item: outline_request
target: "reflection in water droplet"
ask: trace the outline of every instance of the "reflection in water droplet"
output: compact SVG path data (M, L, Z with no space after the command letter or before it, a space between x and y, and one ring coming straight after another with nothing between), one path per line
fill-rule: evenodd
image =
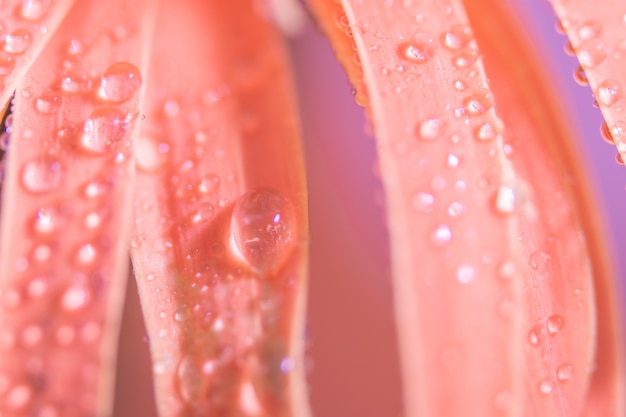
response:
M98 154L103 154L114 151L119 147L127 129L126 114L122 111L113 107L101 107L95 109L89 118L84 122L82 134L80 138L80 144L87 151Z
M142 82L141 76L139 70L133 65L127 62L117 62L108 67L101 79L101 83L99 92L99 96L104 100L117 103L126 101L133 97L140 89Z
M277 191L269 189L258 189L244 194L240 197L234 207L231 221L231 247L235 254L247 262L253 270L262 273L278 268L288 255L295 239L295 216L291 201Z
M410 40L400 43L397 51L400 57L414 63L423 64L431 60L437 54L438 47L432 34L428 32L421 32L414 35Z
M28 30L24 29L17 29L4 38L4 51L14 54L21 54L25 52L30 46L32 42L32 34Z
M63 169L60 163L54 160L39 159L28 162L22 167L21 176L22 184L27 191L34 193L41 193L53 190L60 186L63 178Z
M493 107L493 97L490 91L486 89L480 89L480 90L464 99L464 106L470 116L477 116L485 113Z
M565 325L565 321L563 317L559 315L553 315L549 317L548 318L546 322L546 327L548 331L551 335L554 335L561 331Z

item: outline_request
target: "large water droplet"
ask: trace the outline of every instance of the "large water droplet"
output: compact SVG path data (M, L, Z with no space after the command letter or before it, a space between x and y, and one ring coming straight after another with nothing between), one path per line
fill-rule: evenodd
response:
M101 79L101 82L99 94L101 98L108 101L117 103L126 101L133 97L141 88L142 80L139 70L132 64L125 62L117 62L108 67Z
M28 30L24 29L17 29L8 35L4 40L4 51L14 54L21 54L25 52L30 46L32 42L32 34Z
M80 137L80 144L87 151L98 154L105 154L116 150L120 145L123 139L127 129L126 114L122 111L113 107L101 107L94 110L91 115L85 122L83 126L83 131Z
M397 50L400 57L414 63L423 64L431 60L436 55L438 48L437 44L432 34L428 32L421 32L414 35L410 40L400 43Z
M253 270L263 273L279 267L288 255L295 238L295 217L291 201L277 191L269 189L258 189L243 194L238 200L234 208L231 221L231 247L237 255L248 263Z
M55 189L59 187L63 179L63 166L56 160L41 159L28 162L22 167L21 176L22 184L27 191L34 193L44 193Z

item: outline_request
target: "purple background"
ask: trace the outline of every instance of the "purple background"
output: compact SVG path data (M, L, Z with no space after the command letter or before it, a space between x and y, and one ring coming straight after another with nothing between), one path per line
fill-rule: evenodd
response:
M364 133L367 125L362 109L355 105L348 81L325 40L311 27L305 34L291 42L303 121L311 204L312 262L309 315L309 344L311 396L315 417L400 417L402 410L398 357L396 351L389 271L388 241L384 223L381 185L375 174L375 151L373 138ZM580 133L582 152L588 160L588 174L597 186L598 209L602 211L607 231L615 248L620 247L620 234L626 231L621 213L626 204L625 171L613 161L617 150L602 141L598 130L602 120L598 110L592 107L591 90L576 85L571 74L578 63L562 51L566 39L554 30L556 20L547 2L541 0L517 1L519 9L526 21L529 36L533 37L560 91L563 103ZM150 383L146 382L149 368L144 328L138 313L136 289L131 281L121 344L115 416L154 416ZM620 279L626 278L626 259L617 257Z

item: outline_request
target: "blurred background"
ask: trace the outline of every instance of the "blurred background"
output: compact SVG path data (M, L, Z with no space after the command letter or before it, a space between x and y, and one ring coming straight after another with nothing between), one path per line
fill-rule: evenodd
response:
M311 266L308 329L309 382L314 415L318 417L400 417L402 413L400 377L390 287L388 241L384 222L383 191L375 172L375 145L362 109L355 104L350 85L327 42L309 21L303 33L291 39L290 46L295 68L302 118L307 167L309 178L311 234ZM626 219L622 214L626 208L626 170L614 162L616 150L601 139L599 131L602 120L599 110L594 107L590 89L576 84L571 76L578 63L562 51L566 39L555 31L556 19L546 0L508 0L516 7L553 78L565 108L579 132L581 153L586 159L590 179L596 186L599 210L603 213L608 238L612 241L613 251L625 243ZM120 350L115 417L155 417L146 336L139 310L136 286L130 280ZM614 256L621 280L626 279L626 257Z

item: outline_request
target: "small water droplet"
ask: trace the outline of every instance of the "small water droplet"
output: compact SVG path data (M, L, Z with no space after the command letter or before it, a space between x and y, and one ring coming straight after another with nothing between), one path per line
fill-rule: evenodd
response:
M506 261L501 264L499 270L499 274L501 278L506 279L510 279L514 277L517 269L515 263L512 261Z
M581 65L585 68L594 68L604 62L607 56L607 49L605 44L600 40L596 38L591 38L582 42L578 51L578 57Z
M516 195L515 191L512 187L506 186L500 186L497 192L495 202L495 207L498 212L504 214L509 214L513 213L515 209L516 199Z
M550 259L550 255L540 250L537 250L530 255L530 263L532 268L537 271L541 271L545 269Z
M35 232L39 234L48 234L55 230L56 226L56 220L55 222L56 212L50 209L44 208L40 208L35 215L35 219L33 227Z
M417 125L416 132L419 138L426 140L433 140L439 138L442 134L444 130L445 126L445 122L441 119L437 118L428 118Z
M72 312L76 311L81 309L87 305L89 295L87 291L83 286L79 285L72 285L66 289L61 298L61 306L65 311Z
M529 342L531 346L538 346L540 341L540 336L539 329L535 327L534 327L529 331L528 336L528 342Z
M574 79L578 84L582 86L586 86L589 84L588 81L586 74L583 68L579 64L574 71L573 75Z
M460 162L460 160L458 156L454 154L449 154L447 158L447 163L448 167L453 169L458 167Z
M80 55L84 52L85 48L84 44L79 40L75 39L73 39L68 42L66 49L66 52L69 57L76 57Z
M210 194L215 192L219 189L220 183L220 179L218 175L213 173L210 173L200 180L197 186L197 190L202 194Z
M84 244L79 248L77 252L76 257L77 262L81 265L86 265L90 264L95 260L96 256L96 251L95 247L91 244Z
M295 234L295 217L291 201L277 191L269 189L259 189L247 192L238 199L233 210L231 221L231 247L237 255L248 263L253 270L262 273L278 268L288 255L294 242Z
M480 55L477 49L468 48L454 55L452 62L455 67L459 69L467 68L474 64L478 59Z
M127 128L126 116L125 112L113 107L99 107L94 110L89 118L85 121L80 139L80 143L83 148L91 153L100 154L105 154L117 150L121 143L126 132Z
M32 42L32 34L26 29L21 28L15 30L5 37L4 42L4 51L14 54L21 54L25 52L30 46Z
M214 206L210 203L203 203L198 207L197 211L193 214L191 219L193 223L200 223L205 222L209 220L214 216L215 212Z
M425 192L421 192L417 194L412 198L412 206L417 210L423 212L432 212L433 206L435 199L433 195Z
M169 117L173 117L177 115L179 113L180 107L179 102L173 99L171 99L166 101L163 108L165 115Z
M611 106L620 100L622 96L621 86L615 79L609 79L602 82L598 87L596 91L596 97L600 103L606 106Z
M458 202L452 202L448 208L448 214L452 217L457 217L461 215L464 211L465 209L464 205Z
M50 5L50 0L22 0L22 5L20 10L20 14L23 19L30 21L39 21L47 14L49 5Z
M456 24L443 34L442 39L442 43L448 48L452 50L459 50L464 48L472 41L473 37L472 31L469 26L462 24Z
M400 57L414 63L423 64L431 60L436 55L438 48L437 44L432 34L428 32L421 32L414 35L410 40L400 43L397 50Z
M45 279L39 278L35 278L28 284L27 289L27 294L33 298L37 298L43 296L47 291L48 285Z
M581 41L587 40L596 37L600 35L601 31L601 27L598 23L591 21L587 21L580 25L577 31Z
M551 315L546 321L546 327L548 331L551 335L555 335L556 334L563 329L564 325L565 325L565 321L563 317L555 314L556 315Z
M544 395L549 395L553 393L554 387L554 382L550 379L546 378L541 381L539 385L539 392Z
M44 193L56 189L61 185L63 178L63 169L61 164L57 160L43 159L39 159L28 162L22 167L21 174L21 178L22 184L26 190L32 193Z
M445 224L437 226L431 235L431 241L434 245L439 246L443 246L447 244L451 240L452 234L450 228Z
M137 166L141 170L147 172L151 172L156 170L162 166L166 161L170 147L155 136L140 134L133 143L134 147L134 153L133 151Z
M70 93L88 93L91 89L93 81L87 73L81 71L73 70L63 76L61 80L61 88L63 92Z
M99 94L102 99L111 102L118 103L126 101L133 97L138 92L141 87L142 81L139 70L133 65L127 62L117 62L108 67L101 79Z
M457 279L460 283L464 284L468 284L474 280L476 271L472 265L468 264L461 264L457 269Z
M60 93L54 90L45 90L35 101L35 107L38 112L45 115L51 114L56 112L60 109L62 100Z
M558 381L563 382L570 380L573 376L574 372L574 368L572 364L566 363L559 366L558 367L556 372Z
M470 116L476 116L481 115L485 113L493 107L493 97L490 91L486 89L481 89L473 94L465 98L463 102L465 108Z
M12 73L14 69L15 65L15 56L5 51L0 51L0 75L6 76Z

